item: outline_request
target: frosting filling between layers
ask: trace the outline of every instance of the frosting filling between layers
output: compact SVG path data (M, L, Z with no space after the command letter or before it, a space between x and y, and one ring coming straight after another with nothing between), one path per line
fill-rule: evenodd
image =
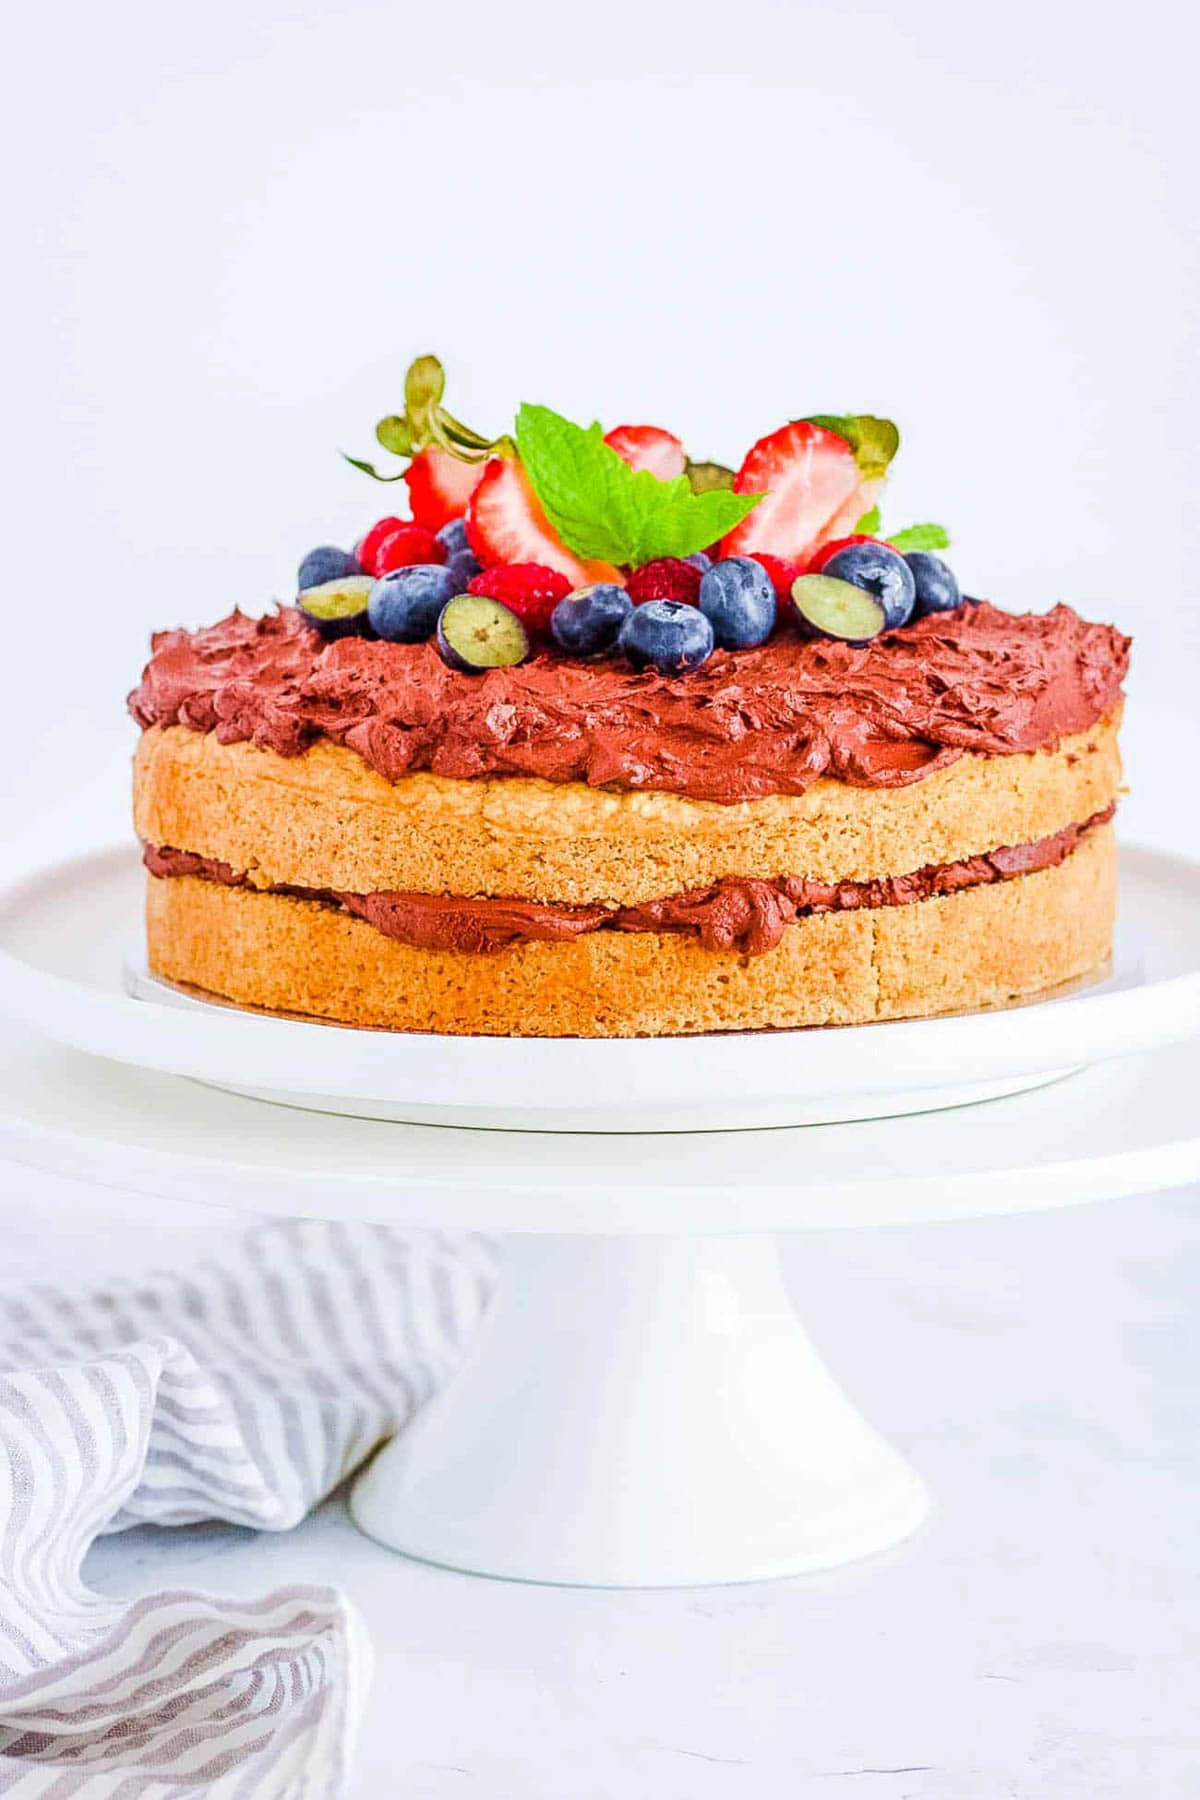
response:
M828 884L797 876L771 880L726 879L708 888L622 908L562 905L517 899L392 892L356 894L281 885L262 890L339 907L390 937L417 948L485 954L527 941L561 942L600 930L685 933L697 937L705 949L760 955L775 947L796 917L830 912L905 905L1028 874L1063 863L1091 830L1109 821L1116 809L1111 806L1089 819L1032 843L998 848L987 854L879 879ZM143 855L148 872L157 877L189 876L233 886L256 887L248 876L215 859L172 848L145 845Z
M668 792L724 803L804 792L824 775L864 787L899 787L918 780L972 751L998 756L1046 749L1114 712L1128 661L1129 640L1109 625L1087 623L1065 605L1043 615L1011 615L982 603L923 618L861 646L778 633L758 649L714 653L703 667L679 678L631 669L623 660L581 664L548 649L526 664L468 677L448 669L431 644L406 645L349 638L326 645L292 608L256 621L236 613L205 630L160 632L130 708L142 727L177 724L296 757L320 737L348 746L389 781L418 769L455 778L519 776Z

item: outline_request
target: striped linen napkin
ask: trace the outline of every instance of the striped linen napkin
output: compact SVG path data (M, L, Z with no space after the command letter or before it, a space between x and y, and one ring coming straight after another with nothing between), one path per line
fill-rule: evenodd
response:
M77 1795L123 1799L334 1800L346 1791L348 1760L369 1671L369 1650L354 1611L336 1589L294 1585L249 1603L178 1590L127 1602L91 1593L80 1576L83 1558L94 1537L138 1524L179 1525L212 1519L271 1531L288 1529L415 1411L452 1368L482 1313L492 1281L492 1251L484 1241L355 1225L287 1222L257 1229L190 1270L132 1280L83 1295L38 1285L0 1299L0 1791L58 1800Z

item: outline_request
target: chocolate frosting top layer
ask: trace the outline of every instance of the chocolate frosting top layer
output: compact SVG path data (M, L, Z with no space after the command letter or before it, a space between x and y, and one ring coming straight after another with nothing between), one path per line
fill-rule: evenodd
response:
M521 776L672 792L723 803L804 791L823 775L861 786L894 787L918 780L971 751L995 755L1041 750L1092 726L1116 707L1128 662L1129 640L1111 626L1086 622L1064 604L1043 615L1012 615L983 602L927 617L860 647L781 632L757 650L715 653L701 669L678 678L633 670L623 659L586 664L547 650L524 665L473 676L449 670L431 644L401 645L351 638L325 644L292 607L256 620L237 613L205 629L161 631L129 708L142 726L177 724L295 756L320 737L347 745L389 780L423 768L448 777Z

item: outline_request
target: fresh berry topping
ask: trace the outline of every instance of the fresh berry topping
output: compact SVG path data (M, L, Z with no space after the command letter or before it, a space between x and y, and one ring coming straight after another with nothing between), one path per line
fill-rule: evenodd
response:
M449 558L469 548L465 517L456 517L440 528L436 533L438 541Z
M869 591L852 583L824 574L799 576L793 585L793 602L802 624L817 634L862 645L880 634L886 627L884 607Z
M484 570L470 581L467 592L499 601L517 615L529 630L541 633L548 632L555 607L570 591L571 584L567 578L554 569L534 563L527 563L494 567Z
M759 440L746 455L734 483L738 494L760 494L766 497L724 538L723 554L727 556L765 551L785 558L804 558L829 534L831 523L856 501L862 480L853 450L844 438L806 420L792 423ZM854 517L859 517L866 506L860 506Z
M886 628L890 630L904 625L912 615L915 598L914 574L903 557L887 545L872 543L851 545L831 558L822 572L826 576L852 584L874 595L883 608Z
M375 552L374 561L374 574L381 576L400 568L421 564L439 564L445 561L445 551L431 532L415 524L401 526L384 539Z
M673 557L662 557L646 564L631 575L627 584L627 590L631 601L636 607L654 600L673 600L695 605L698 599L703 572L690 561Z
M516 666L528 657L530 645L524 625L512 610L498 600L468 592L451 599L441 612L437 626L437 644L444 661L451 667L464 673L477 673L491 668Z
M554 641L568 654L583 658L601 655L615 646L622 627L633 608L626 589L614 583L596 583L576 590L558 603L552 613L551 628Z
M466 591L470 583L481 571L479 561L468 547L449 555L446 565L451 575L453 592L457 594Z
M370 592L368 610L369 622L379 637L385 641L403 643L422 643L434 633L440 612L454 594L450 570L442 564L419 564L397 568L374 582Z
M809 557L802 573L822 573L832 558L843 550L862 544L884 544L885 541L869 534L856 533L846 536L834 538L823 544Z
M469 544L482 565L536 563L556 570L567 578L568 586L583 586L591 581L615 579L617 570L603 562L585 562L570 553L550 525L520 464L510 457L490 458L467 509L466 522Z
M320 546L308 552L298 567L297 586L299 592L362 573L358 560L353 554L333 546Z
M434 533L463 514L482 473L484 464L464 461L435 446L427 446L414 456L404 476L409 490L411 510L416 523Z
M647 470L660 480L673 479L685 474L686 458L682 442L672 434L655 426L641 425L621 425L606 433L604 441L634 470Z
M905 555L904 559L912 572L915 584L914 618L930 613L952 611L964 603L965 597L961 594L956 577L945 562L933 553L918 551Z
M714 557L704 550L690 554L683 560L700 570L703 575L713 565Z
M765 571L773 587L777 606L777 616L781 619L792 614L793 609L791 593L792 585L796 578L805 571L804 564L793 559L779 557L766 552L756 552L753 558Z
M727 649L748 648L765 642L776 622L776 597L770 578L758 561L747 557L737 557L718 561L701 579L698 607L711 624L716 646Z
M356 549L356 554L364 572L376 576L383 572L376 567L376 558L383 543L396 532L404 528L408 522L396 517L388 516L377 521L361 540Z
M362 634L368 622L368 600L374 584L369 576L353 574L309 587L301 591L296 604L301 616L327 640Z
M631 611L620 633L619 646L636 668L651 666L663 674L679 674L699 667L708 660L714 647L713 629L707 618L694 605L670 600L654 600Z

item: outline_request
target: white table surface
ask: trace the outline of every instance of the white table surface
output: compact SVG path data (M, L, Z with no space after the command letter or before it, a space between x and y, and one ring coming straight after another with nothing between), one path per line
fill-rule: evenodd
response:
M1195 1192L1101 1204L1073 1212L914 1228L811 1235L788 1246L789 1271L806 1319L840 1379L930 1482L937 1508L923 1532L893 1553L824 1576L738 1589L627 1593L525 1587L458 1576L392 1557L358 1535L335 1499L298 1531L276 1537L226 1527L135 1531L99 1544L86 1570L97 1587L128 1594L180 1582L246 1595L293 1579L340 1582L364 1612L378 1664L360 1743L353 1800L744 1800L1180 1800L1196 1791L1200 1738L1195 1701L1198 1656L1196 1495L1200 1488L1200 1325L1193 1299L1200 1279L1200 1210ZM125 1198L7 1167L0 1206L5 1282L158 1264L244 1228L231 1216Z

